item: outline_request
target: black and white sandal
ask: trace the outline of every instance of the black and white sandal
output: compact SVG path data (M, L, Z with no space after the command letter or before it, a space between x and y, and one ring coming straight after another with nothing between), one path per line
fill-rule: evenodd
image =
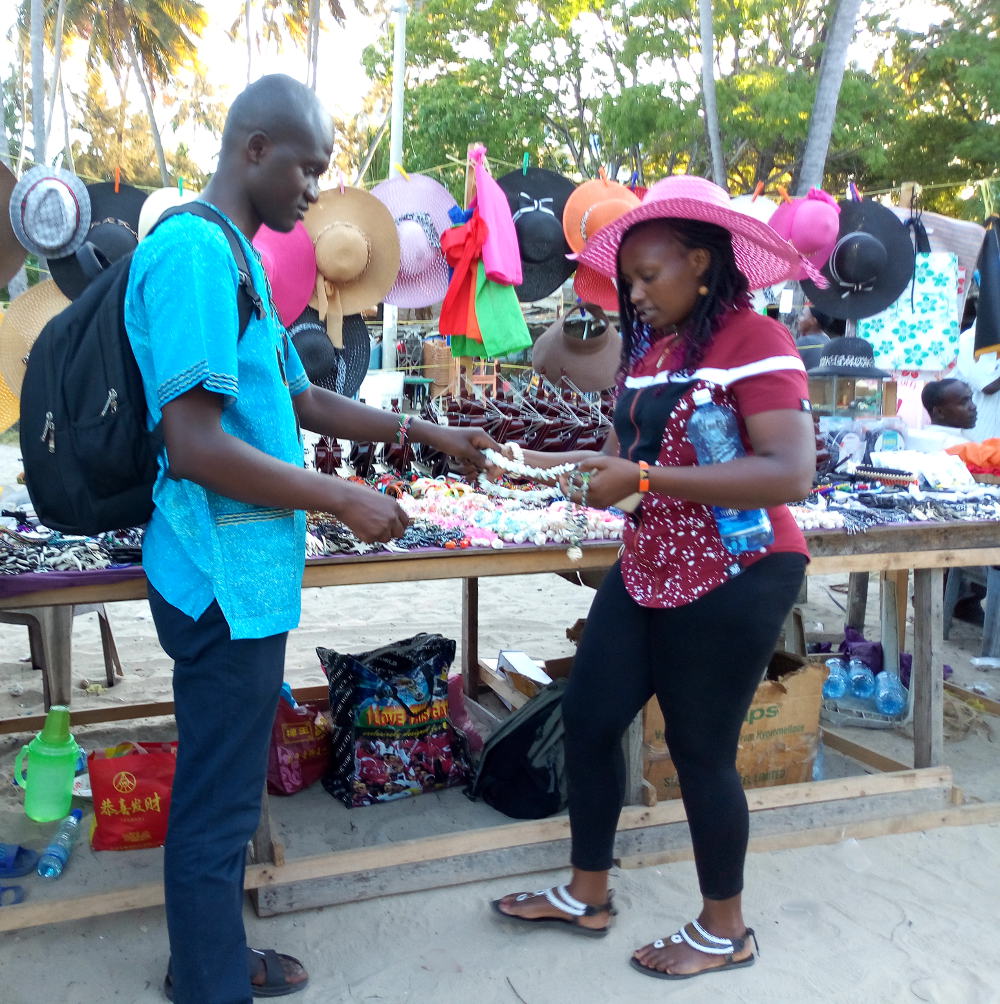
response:
M565 917L537 917L531 918L508 913L501 908L502 899L492 901L492 908L500 916L508 920L529 924L558 926L567 928L573 933L592 938L601 938L606 936L610 928L610 924L600 928L590 928L579 924L579 918L594 916L605 912L612 916L617 915L617 910L613 907L611 892L606 903L598 906L584 904L569 893L566 885L540 890L534 893L523 893L516 896L514 902L520 903L537 896L544 896L551 905L569 916Z
M724 964L689 973L674 973L654 969L645 965L632 955L629 965L645 975L660 979L675 980L687 979L709 973L713 973L752 966L755 962L760 950L753 929L747 928L742 938L729 939L716 936L707 931L697 920L693 920L679 931L670 936L669 941L674 944L686 944L697 951L707 955L725 957ZM736 960L735 954L744 950L748 939L753 939L755 952L744 959ZM651 944L654 949L661 949L667 946L663 939L658 939Z

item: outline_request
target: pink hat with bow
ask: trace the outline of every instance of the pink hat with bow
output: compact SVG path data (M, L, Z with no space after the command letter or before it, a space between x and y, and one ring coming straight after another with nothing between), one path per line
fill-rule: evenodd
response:
M282 323L286 328L290 327L302 313L316 288L317 270L315 251L312 240L301 220L288 232L276 231L262 224L254 236L252 243L260 255L263 267L271 288L272 300Z
M775 210L768 221L771 228L787 241L806 259L817 268L822 268L828 260L838 240L840 207L835 199L820 189L812 188L805 197L782 202ZM807 272L801 267L792 278L798 279L807 278Z

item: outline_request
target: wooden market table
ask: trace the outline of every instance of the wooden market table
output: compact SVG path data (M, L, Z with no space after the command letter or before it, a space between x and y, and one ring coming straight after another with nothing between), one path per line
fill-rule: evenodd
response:
M761 849L1000 818L1000 805L964 806L943 759L943 683L940 665L943 568L1000 563L1000 523L888 525L852 537L839 530L807 533L813 558L808 574L875 572L883 574L882 629L892 631L897 622L895 598L912 569L914 577L913 704L914 768L881 757L884 773L748 791L755 826L752 846ZM428 836L368 846L339 844L332 850L292 860L278 839L264 842L271 852L247 869L247 888L255 891L258 911L265 915L378 895L558 867L569 847L566 816L511 824L477 802L474 829L460 823L436 832L429 820ZM462 584L462 668L470 695L481 689L478 643L478 586L480 577L606 569L617 557L619 542L585 544L583 561L571 563L562 547L507 547L501 550L432 551L309 560L303 578L302 588L459 578ZM685 816L679 800L648 807L627 805L620 824L619 847L622 865L677 860L687 855ZM162 885L159 880L58 902L26 903L0 911L0 931L162 903ZM120 581L39 590L15 596L0 595L0 610L142 599L147 591L142 573ZM73 713L74 725L171 714L172 704L163 702ZM44 720L42 715L0 721L0 733L35 731ZM300 813L310 798L330 799L312 789L281 803L281 811ZM303 828L316 815L301 818ZM273 825L265 812L264 828Z

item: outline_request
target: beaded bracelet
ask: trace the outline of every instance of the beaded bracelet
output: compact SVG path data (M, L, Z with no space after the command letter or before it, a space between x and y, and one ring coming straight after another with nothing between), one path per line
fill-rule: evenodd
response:
M409 433L409 429L413 421L413 415L400 416L399 425L395 438L395 442L400 446L404 445L407 441Z
M511 442L506 444L509 448L511 452L513 460L522 464L524 463L524 455L523 450L520 444L516 442Z

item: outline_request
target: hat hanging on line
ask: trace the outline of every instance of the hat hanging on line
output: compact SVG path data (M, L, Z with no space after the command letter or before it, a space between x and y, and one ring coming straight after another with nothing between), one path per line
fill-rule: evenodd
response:
M390 212L395 222L400 249L400 259L398 275L390 290L384 295L384 302L401 308L416 308L430 306L442 300L448 289L449 269L441 247L441 235L453 225L448 212L457 204L449 191L436 180L421 174L397 175L374 186L371 192Z
M49 259L48 264L51 276L64 295L75 300L99 272L135 249L138 242L138 223L141 209L146 199L146 193L131 185L119 184L117 193L113 182L102 182L87 186L91 209L91 221L83 242L74 253L60 258Z
M25 261L27 250L17 239L9 212L0 211L0 286L5 285L16 274ZM8 167L0 161L0 206L9 206L11 195L16 185L16 177Z
M10 219L16 238L26 250L44 259L59 258L72 254L83 242L91 222L89 194L85 185L75 174L61 169L38 165L24 174L12 191L9 205Z
M730 204L732 208L766 224L778 207L774 200L762 195L743 194L731 197Z
M310 236L300 220L289 232L278 232L265 225L260 226L253 238L252 244L259 254L270 287L272 300L282 324L288 328L306 308L310 298L315 292L317 273L314 247Z
M10 390L19 398L28 354L45 324L69 305L71 301L63 295L53 280L49 279L34 285L11 301L0 327L0 372Z
M834 317L855 320L875 315L885 309L899 297L911 279L914 269L914 248L908 231L891 210L874 201L841 200L837 242L821 272L830 284L823 290L807 279L801 281L806 296L822 311Z
M12 426L19 418L19 399L8 386L5 380L0 375L0 433L4 432ZM0 338L2 338L2 316L0 316Z
M563 213L568 200L575 188L573 182L558 173L542 168L531 167L512 171L496 180L507 199L517 238L522 267L522 283L515 287L518 301L531 302L549 296L558 289L575 270L575 263L566 257L571 252L563 231Z
M979 287L974 344L974 358L991 353L1000 353L1000 218L992 215L987 222L987 228L978 261Z
M779 236L766 224L732 207L729 197L723 189L707 179L689 175L674 175L655 182L648 190L640 205L608 224L588 241L586 248L576 256L579 260L607 276L615 275L619 245L626 231L636 224L652 219L677 218L714 224L729 232L737 266L747 278L751 291L787 280L803 260L791 245ZM806 269L819 277L818 271L807 262Z
M532 350L532 367L557 387L564 378L581 391L600 391L612 387L620 364L621 350L621 337L597 304L584 303L570 309L563 317L556 320L536 341Z
M820 189L811 188L805 197L782 202L775 210L769 220L770 226L816 267L821 268L826 264L838 240L840 207L832 196ZM806 272L800 268L794 277L798 279L806 278Z
M360 314L349 315L343 319L343 348L335 349L316 310L307 307L293 324L289 326L289 334L311 382L349 398L356 395L368 371L370 360L371 342L368 328Z
M872 343L861 337L846 336L832 339L823 346L817 365L807 370L808 377L839 377L884 379L890 377L890 373L875 366L874 354Z
M601 274L585 264L578 263L573 282L574 291L581 302L598 305L605 310L617 312L619 308L619 303L617 287L614 280Z
M147 195L140 212L137 230L138 239L142 240L149 232L162 214L168 209L198 199L200 193L189 190L179 191L178 186L169 186L154 190Z
M318 275L314 294L310 302L325 322L330 340L338 348L343 346L342 321L344 316L358 313L379 303L392 287L398 275L400 263L400 245L395 221L390 211L370 193L358 188L345 187L324 191L306 213L303 222L314 244Z

